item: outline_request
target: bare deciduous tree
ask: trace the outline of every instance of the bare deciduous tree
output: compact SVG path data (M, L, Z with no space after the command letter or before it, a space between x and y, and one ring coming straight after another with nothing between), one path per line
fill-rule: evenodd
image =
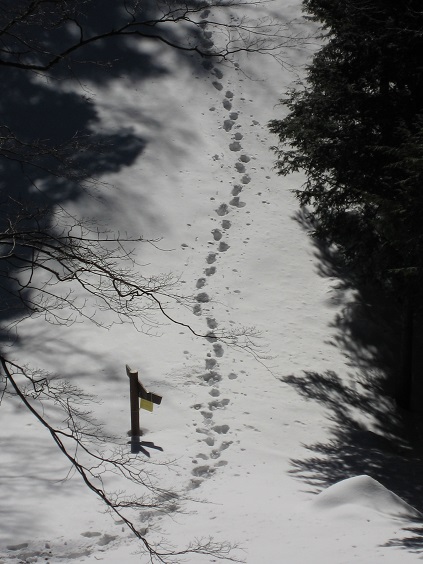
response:
M114 2L112 11L113 19L112 26L109 18L104 18L104 10L111 10L110 4L101 3L97 0L67 1L26 0L21 2L1 2L2 14L0 21L0 35L2 42L0 49L0 65L39 72L46 71L65 60L68 65L76 62L112 64L112 61L100 61L87 55L83 49L98 42L114 38L130 38L160 42L176 49L197 53L203 57L226 59L241 51L270 54L282 60L284 49L298 45L300 37L294 34L288 23L282 24L269 18L259 18L247 15L262 5L264 0L185 0L127 0ZM203 32L207 25L207 37Z
M165 549L161 546L155 546L147 540L143 528L135 524L139 520L139 514L145 511L159 515L178 512L185 498L178 492L163 488L157 480L154 470L155 465L130 454L127 448L118 444L118 438L104 434L103 427L94 420L88 408L97 400L66 381L55 379L49 375L24 368L0 355L0 361L3 371L3 376L0 380L1 389L0 404L6 394L17 397L29 411L48 432L58 448L80 476L87 487L100 498L110 512L125 524L140 542L150 558L151 562L178 562L178 557L187 554L207 555L235 562L240 560L230 555L235 547L227 542L219 542L211 538L196 540L183 549ZM121 492L108 491L107 483L109 475L116 475L142 491L141 495L126 495ZM52 417L52 406L60 408L61 418ZM138 517L135 521L134 514L138 513Z
M252 331L248 328L235 333L215 332L204 335L169 314L168 303L187 304L187 299L177 293L176 279L173 275L144 276L135 259L134 248L141 243L152 244L156 242L114 233L77 218L66 210L66 194L79 193L101 183L95 159L108 151L107 141L87 131L67 131L57 138L42 129L30 130L25 123L16 128L8 113L0 107L0 166L3 176L0 186L0 330L5 333L28 317L41 316L50 323L69 325L82 318L102 327L115 323L131 323L139 330L147 333L155 328L157 313L169 321L183 326L193 334L213 340L219 339L252 350ZM269 54L281 60L284 49L298 44L299 38L278 22L254 18L254 10L263 2L222 0L151 1L131 0L24 0L20 1L0 0L0 68L4 78L13 82L13 96L22 95L22 85L33 85L28 76L78 77L87 66L107 75L113 67L124 64L126 52L136 57L139 42L157 42L179 51L195 53L202 57L228 60L238 52ZM113 437L106 436L87 410L93 399L69 383L31 370L0 352L2 371L0 401L9 394L17 397L47 430L57 446L86 484L130 529L141 542L153 562L175 562L177 556L192 552L231 560L231 545L210 540L195 542L181 551L165 551L149 543L127 512L149 508L163 512L175 509L175 493L162 490L155 482L150 466L121 448L112 449ZM109 472L116 473L142 488L145 494L140 498L116 496L107 491L103 477ZM123 131L121 136L135 155L137 139ZM48 407L51 403L60 408L62 418L54 423ZM114 50L103 47L118 42L126 47L114 58Z

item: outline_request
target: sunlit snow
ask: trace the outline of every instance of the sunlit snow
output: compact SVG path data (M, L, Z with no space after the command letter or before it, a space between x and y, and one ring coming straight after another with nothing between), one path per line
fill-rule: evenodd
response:
M147 80L140 76L114 78L101 86L87 82L97 114L93 129L134 131L145 139L145 146L136 162L104 178L107 183L97 200L86 196L72 204L78 213L105 221L112 228L161 240L141 248L138 260L148 272L173 272L180 277L180 292L194 297L189 308L172 308L172 315L201 332L253 325L257 346L252 353L195 337L183 328L163 322L154 335L145 335L123 325L104 331L86 323L68 328L39 325L36 319L20 326L21 340L16 346L24 361L67 377L102 400L94 411L110 431L126 440L129 427L129 391L125 364L137 369L146 387L164 397L160 407L140 413L143 437L163 450L152 450L146 463L165 486L172 485L180 492L173 515L159 515L146 511L136 518L149 539L182 548L195 538L210 537L237 545L232 555L250 564L370 563L403 564L421 561L418 545L401 541L411 535L406 527L418 529L420 499L411 500L405 471L390 482L391 455L380 446L363 451L361 439L347 444L350 429L382 436L376 415L390 411L389 400L382 405L362 383L362 369L354 364L354 355L344 347L335 321L353 295L339 293L337 276L325 267L321 252L307 234L291 190L300 187L303 177L281 178L274 173L273 138L267 130L268 121L285 113L277 100L295 80L313 45L286 53L291 66L283 68L269 56L239 56L238 66L216 62L206 67L202 61L162 48L154 54L165 72ZM94 562L130 564L149 561L129 532L109 515L57 451L50 438L20 405L3 402L0 412L1 464L0 562ZM280 1L259 7L289 19L299 15L299 2ZM217 561L210 556L184 556L188 564ZM366 400L349 407L348 397ZM414 464L403 455L404 469Z

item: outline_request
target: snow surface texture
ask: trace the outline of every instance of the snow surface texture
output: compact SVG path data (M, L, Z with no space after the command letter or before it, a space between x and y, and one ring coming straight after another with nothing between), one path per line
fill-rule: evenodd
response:
M368 476L357 476L340 482L330 487L318 495L312 504L318 509L333 509L338 510L353 506L353 507L366 508L384 514L395 517L412 518L422 518L421 514L395 494L387 489L374 479Z
M110 430L125 437L129 424L128 384L124 364L138 370L145 386L164 397L160 408L140 414L144 436L164 450L150 452L153 464L174 460L173 466L153 466L165 484L175 485L189 500L179 499L184 512L167 517L146 511L137 517L151 542L162 538L179 547L193 539L210 536L238 544L235 555L250 564L371 563L396 564L420 561L417 532L407 545L408 531L420 514L406 502L420 504L408 473L413 463L394 448L378 420L392 421L389 402L373 396L363 380L353 353L343 346L333 319L344 316L346 304L355 297L340 294L336 275L322 275L321 255L306 233L290 190L301 185L301 178L278 178L274 172L267 121L283 113L277 100L296 76L269 57L240 57L239 66L205 63L161 48L153 53L164 72L148 78L111 78L107 84L88 84L99 120L92 127L107 131L130 128L143 138L146 146L135 162L104 178L110 185L96 201L85 196L73 204L86 215L102 217L112 227L162 239L158 245L171 253L144 246L138 260L155 272L179 272L185 294L194 294L192 310L173 313L202 332L231 326L254 326L260 334L261 360L222 344L195 339L177 326L163 326L158 337L142 335L122 326L103 332L85 324L69 328L43 327L33 321L21 326L24 361L57 372L103 399L98 412ZM21 407L3 402L0 414L1 511L0 562L101 562L105 564L147 562L131 534L102 511L101 505L70 470L47 436ZM298 14L299 5L280 1L267 7L288 20ZM289 54L289 61L298 68L310 54L300 50ZM215 562L211 557L187 556L186 563ZM361 368L367 351L361 351Z

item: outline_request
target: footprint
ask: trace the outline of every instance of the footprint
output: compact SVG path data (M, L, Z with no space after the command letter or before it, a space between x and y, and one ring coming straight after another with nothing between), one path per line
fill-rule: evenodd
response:
M222 380L222 378L220 374L212 370L209 371L201 375L200 378L205 382L211 385L218 382ZM200 431L197 429L198 432L202 432Z
M222 238L222 234L220 230L218 229L214 229L212 232L214 240L217 241L218 241Z
M230 91L226 91L226 95L225 93L226 98L232 99L233 97L233 93Z
M209 253L209 255L207 257L206 262L209 264L213 264L216 260L216 253Z
M213 318L208 317L206 320L207 324L207 325L210 329L214 329L217 328L218 324L216 320Z
M212 358L207 358L205 361L205 365L207 370L211 370L215 367L217 363L216 359Z
M231 205L235 207L241 208L246 206L246 204L245 202L241 202L239 196L235 197L229 202L230 204Z
M234 121L236 121L238 119L239 115L239 113L237 112L232 112L229 116L230 119Z
M219 245L219 252L225 252L231 247L228 244L222 241L221 241Z
M219 400L215 400L209 403L208 405L210 410L222 409L226 407L230 402L230 400L225 398L226 399Z
M214 446L215 442L215 439L212 437L210 436L205 439L204 440L204 441L207 445L211 447Z
M245 165L240 162L237 162L235 165L235 167L239 173L244 173L246 169L245 170Z
M222 79L224 75L223 76L223 72L216 68L214 68L212 72L218 79ZM221 88L218 89L221 90Z
M246 174L241 178L241 182L244 184L246 184L250 183L251 179L251 177L247 174Z
M219 343L215 343L213 346L215 356L220 357L222 357L224 353L224 350L221 344Z
M200 453L196 455L196 459L197 458L204 460L208 460L209 457L206 454Z
M189 489L195 489L199 488L202 482L202 480L200 479L191 479Z
M227 465L228 463L227 461L223 460L221 461L219 461L216 465L216 467L222 467Z
M220 451L216 449L212 450L212 451L210 455L210 458L215 459L219 458L220 456Z
M231 131L232 128L234 124L234 121L230 120L225 120L223 126L224 130L227 132Z
M234 196L236 196L242 191L243 187L239 185L234 185L233 190L232 188L231 194Z
M251 160L249 156L244 154L240 156L239 159L241 161L244 163L248 163Z
M20 543L22 544L12 545L8 545L6 546L7 550L14 551L16 551L24 549L28 547L30 545L27 543Z
M210 71L213 67L213 64L209 60L207 61L203 61L202 64L203 68Z
M231 222L228 220L222 220L221 224L223 229L226 229L224 230L230 229L231 225Z
M212 332L209 332L206 337L207 341L211 342L215 342L217 339L216 335Z
M89 531L81 533L81 536L88 538L94 537L101 536L102 533L93 531Z
M198 316L200 316L202 313L201 305L199 304L195 304L193 307L193 313Z
M219 91L221 91L223 89L223 85L220 82L214 81L213 80L212 85Z
M216 397L220 396L220 392L218 388L213 388L209 393L212 397Z
M119 537L116 535L114 535L104 534L103 537L96 543L100 546L105 546L112 542L113 541Z
M203 466L198 466L193 469L191 473L195 476L199 477L203 477L212 474L215 470L215 469L207 465L201 465Z
M210 301L210 297L209 296L206 292L203 292L199 294L195 298L197 302L202 303L206 303Z
M241 144L237 141L235 141L231 143L230 142L229 149L232 151L236 152L241 150L242 148Z
M216 211L217 215L222 216L228 214L229 212L227 204L223 203L222 203Z
M207 420L214 418L213 417L213 413L208 411L202 411L201 413L206 421Z
M239 141L239 140L243 139L243 135L241 133L237 132L236 134L235 132L234 139Z
M206 276L210 276L215 274L216 272L216 267L212 266L214 267L206 268L205 271Z
M212 430L216 432L218 434L227 434L230 428L229 425L225 424L223 425L217 425L212 428Z
M223 106L226 110L230 111L232 107L232 105L230 101L226 99L223 102Z
M230 380L237 379L238 377L238 375L236 373L232 372L228 375L228 377Z
M202 38L204 39L201 39L201 46L205 49L210 49L214 46L214 42L211 40L206 38ZM220 78L219 76L218 78Z
M204 287L206 283L206 279L205 278L201 278L197 280L196 284L196 288L199 289Z
M232 441L223 441L219 449L221 451L225 450L234 442Z

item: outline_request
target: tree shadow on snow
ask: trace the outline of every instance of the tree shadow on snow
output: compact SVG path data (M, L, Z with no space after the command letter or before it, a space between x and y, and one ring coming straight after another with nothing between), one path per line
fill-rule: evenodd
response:
M399 366L400 346L399 313L394 304L386 302L379 293L356 281L353 274L346 270L336 250L327 247L318 240L314 240L319 274L333 280L333 293L328 302L337 308L335 319L331 325L332 333L330 344L342 351L347 360L348 374L341 376L332 370L321 373L308 371L300 375L290 375L283 377L283 381L294 387L299 394L308 400L315 401L324 406L328 412L330 439L326 442L304 445L311 455L306 458L292 460L291 473L311 486L314 494L344 479L363 474L371 476L423 514L423 443L414 417L399 410L393 398L396 386L396 373ZM423 528L409 529L413 536L409 538L398 538L388 544L416 550L423 550ZM313 228L303 213L296 218L308 232Z
M14 152L0 161L0 231L6 228L9 215L15 214L14 201L24 202L32 210L65 208L70 203L76 203L87 195L85 187L95 179L94 195L107 210L108 196L102 185L105 175L115 174L132 165L141 157L148 143L147 139L133 128L115 126L105 127L98 113L88 85L105 88L116 80L127 81L129 90L135 84L142 89L143 85L168 73L169 69L164 66L154 50L149 49L152 43L146 36L140 40L125 37L101 41L77 51L70 66L66 60L53 67L46 75L13 68L3 67L1 74L3 83L0 105L0 123L3 133L10 130L18 140L20 158ZM118 27L127 16L120 4L110 0L104 0L100 10L98 2L91 3L85 7L84 22L94 35ZM0 321L2 329L7 327L8 321L24 315L21 302L13 297L16 289L13 280L16 274L10 264L0 265L2 281L0 292ZM163 215L161 210L154 210L145 191L136 195L139 211L139 232L145 232L146 226L155 225ZM75 40L71 28L49 29L49 43L59 51ZM32 157L29 144L40 143L45 147L61 147L69 165L65 172L61 162L47 154ZM140 108L133 120L137 124L147 125L154 131L161 131L167 128L160 115L145 114ZM208 72L199 58L174 49L181 65L191 65L197 75ZM143 2L143 16L147 21L161 16L156 1ZM167 25L161 31L162 37L171 42L177 42L181 25ZM0 342L11 347L17 337L1 329ZM202 29L198 28L193 34L192 41L201 41ZM158 28L151 28L151 34L156 33ZM43 220L48 224L49 213ZM77 138L81 141L76 143L71 142ZM149 27L144 30L148 36Z
M56 496L61 496L65 502L69 498L78 494L79 488L78 480L69 482L69 466L64 459L57 457L51 458L51 444L43 439L42 432L34 433L32 420L22 412L22 407L16 406L25 422L27 436L15 436L13 432L9 434L7 442L2 435L2 474L0 482L0 495L2 501L0 505L0 546L4 549L4 540L14 545L43 534L44 519L51 507L51 501ZM46 460L51 461L46 467ZM16 538L16 542L9 541Z
M13 215L19 207L13 203L22 202L31 210L44 209L50 210L43 219L47 225L54 221L53 213L55 209L82 203L87 194L86 187L94 179L95 196L107 208L107 193L103 193L105 175L116 174L133 165L142 157L149 140L132 128L115 125L105 128L87 84L106 89L115 80L125 80L130 90L132 84L141 88L151 80L165 76L168 70L151 49L142 50L136 40L114 39L101 42L78 52L78 59L100 61L100 65L76 62L70 67L64 62L53 68L47 76L6 67L2 68L2 95L0 103L0 125L4 127L1 132L11 131L17 139L21 158L12 153L0 161L0 232L7 228L8 215ZM44 499L54 488L54 480L39 478L45 470L45 461L51 457L53 445L42 442L35 447L33 434L17 428L20 444L15 443L9 438L6 446L8 457L4 472L2 487L7 489L8 500L16 500L22 492L22 482L27 480L28 488L37 488L37 498ZM0 260L0 274L2 281L0 292L0 343L13 358L13 347L20 339L6 328L14 319L26 316L21 301L14 297L14 279L18 273L11 264ZM121 16L120 5L112 0L102 0L100 10L98 2L90 3L94 11L86 14L86 22L94 33L117 27ZM11 502L0 506L0 519L10 535L20 526L24 526L29 536L38 532L38 522L29 511L27 520L25 508ZM80 350L64 339L60 340L60 331L56 334L54 352L40 324L36 337L25 345L30 353L38 343L46 353L57 355L58 370ZM145 191L134 196L140 209L139 230L143 231L162 217L162 210L153 210ZM61 162L46 154L32 158L30 147L39 142L45 147L62 147L70 168L63 172ZM149 126L153 133L165 131L166 125L161 115L147 114L140 108L133 120L135 125ZM197 75L208 72L212 65L203 66L198 58L175 51L181 65L191 65ZM62 44L71 38L63 36L67 31L60 28L57 34L50 29L49 43ZM143 4L147 19L157 17L157 3L150 1ZM23 457L32 461L28 474L16 472ZM168 26L163 32L164 37L172 41L176 39L177 27ZM122 379L127 384L122 365L122 375L113 374L106 365L102 374L106 374L108 379ZM104 366L104 359L86 349L85 353L98 362L98 366ZM77 136L82 143L72 143Z

